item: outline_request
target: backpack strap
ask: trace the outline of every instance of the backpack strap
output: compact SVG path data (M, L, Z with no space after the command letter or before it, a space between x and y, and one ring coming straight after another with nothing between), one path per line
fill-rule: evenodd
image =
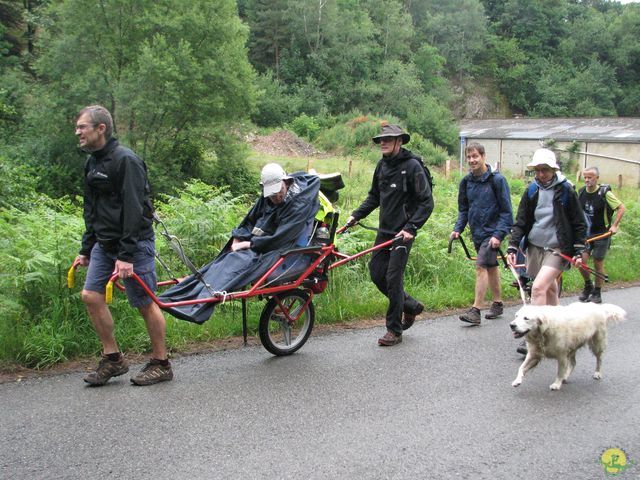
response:
M602 197L604 198L605 197L607 192L611 191L611 186L608 184L600 184L598 190L598 194Z
M606 217L607 222L605 226L609 228L611 227L613 216L614 211L609 204L606 198L606 193L612 190L610 184L600 184L598 191L598 195L603 199Z
M562 182L562 189L561 198L560 198L562 206L567 207L569 203L569 196L572 186L571 184L565 181L566 182ZM529 184L527 190L527 194L529 199L533 198L533 196L539 191L539 187L535 181L534 181Z

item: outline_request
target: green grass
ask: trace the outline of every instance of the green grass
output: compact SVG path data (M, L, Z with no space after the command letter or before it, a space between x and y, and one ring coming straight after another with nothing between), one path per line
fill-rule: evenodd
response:
M100 345L91 326L79 296L84 273L80 271L73 291L66 288L66 271L76 254L82 230L81 211L70 198L57 201L43 201L29 211L0 211L0 366L22 365L37 368L44 368L72 359L95 355L100 351ZM473 263L466 259L459 245L455 244L452 254L447 253L448 238L457 215L457 196L458 174L447 180L437 168L432 168L435 178L435 210L417 237L406 272L406 290L425 303L429 312L469 306L473 300L475 276ZM230 231L240 220L253 198L235 198L224 191L194 182L177 197L163 198L156 206L172 232L182 239L187 253L198 266L210 261L228 237ZM384 316L387 302L370 281L366 257L333 269L327 291L315 297L317 321L325 324ZM309 167L323 173L340 171L346 184L337 203L343 222L366 196L377 158L376 151L365 150L357 155L307 159L253 154L248 161L258 170L268 162L280 162L287 171L305 170ZM640 200L636 189L615 191L628 208L619 232L614 239L606 265L612 281L637 281L640 275ZM203 325L195 325L167 316L167 344L174 353L192 348L193 344L242 334L241 302L230 302L217 308L212 318ZM122 349L129 352L148 352L150 346L143 320L135 310L130 308L124 296L118 293L111 308L116 322L116 334ZM373 244L374 232L355 228L337 238L336 243L341 252L354 253L362 250ZM177 275L188 273L158 234L157 248ZM250 335L257 335L257 324L264 301L253 299L248 302ZM565 275L564 288L566 293L578 291L582 285L580 274L573 269ZM519 301L518 291L509 285L512 279L508 270L501 276L505 299ZM527 184L523 179L509 178L515 207ZM377 210L365 221L371 225L377 225ZM158 266L159 277L166 277L162 268Z

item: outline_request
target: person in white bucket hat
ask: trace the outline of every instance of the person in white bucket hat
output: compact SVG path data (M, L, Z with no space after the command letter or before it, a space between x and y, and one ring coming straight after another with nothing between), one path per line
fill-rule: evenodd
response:
M535 151L531 162L527 166L527 170L536 170L536 166L537 167L547 166L554 170L560 170L560 167L558 166L554 152L546 148L542 148Z
M575 188L560 171L554 152L548 149L543 148L535 151L527 169L535 171L535 179L526 189L521 199L512 232L508 249L508 261L515 266L520 241L524 239L524 248L526 252L526 265L527 275L534 279L531 292L531 304L536 305L557 305L559 301L559 288L556 280L561 272L570 269L570 263L552 252L553 249L571 257L578 263L583 261L582 255L586 247L587 224ZM520 353L526 354L526 346L521 343L516 350Z

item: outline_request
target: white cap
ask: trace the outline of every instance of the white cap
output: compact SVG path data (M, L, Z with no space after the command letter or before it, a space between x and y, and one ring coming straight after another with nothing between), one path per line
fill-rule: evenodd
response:
M548 149L543 148L535 151L531 163L527 164L527 169L532 170L539 166L544 165L556 170L559 170L559 166L558 166L554 152Z
M272 196L280 191L282 187L282 181L289 178L282 167L276 163L269 163L262 168L261 175L261 184L263 187L263 196L266 197Z

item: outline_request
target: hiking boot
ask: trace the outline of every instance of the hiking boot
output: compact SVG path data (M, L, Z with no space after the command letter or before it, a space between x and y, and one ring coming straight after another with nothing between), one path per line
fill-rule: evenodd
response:
M402 342L402 334L396 334L388 330L385 335L378 340L378 345L383 346L393 346L398 344Z
M479 309L475 307L471 307L465 314L459 316L459 320L475 325L480 325L481 321L481 314Z
M525 340L522 340L520 344L518 346L516 350L519 354L527 356L528 350L527 345Z
M88 374L84 377L84 381L93 386L101 386L107 383L110 378L122 375L129 371L129 366L123 355L120 355L119 360L115 361L111 360L106 356L102 356L100 361L96 370Z
M402 329L405 330L409 329L414 323L417 316L422 313L424 309L424 305L422 303L418 303L416 310L412 314L404 313L402 324Z
M601 294L601 290L597 288L593 290L593 291L589 297L589 302L595 303L599 304L602 303Z
M166 366L162 365L159 360L151 359L143 368L139 373L130 379L133 384L143 386L150 385L165 381L169 381L173 379L173 372L170 364Z
M486 313L485 316L486 319L493 319L498 317L502 315L504 311L503 303L501 302L493 302L491 305L489 312Z
M586 283L581 293L578 298L580 302L588 302L590 296L593 291L593 284L590 282Z

